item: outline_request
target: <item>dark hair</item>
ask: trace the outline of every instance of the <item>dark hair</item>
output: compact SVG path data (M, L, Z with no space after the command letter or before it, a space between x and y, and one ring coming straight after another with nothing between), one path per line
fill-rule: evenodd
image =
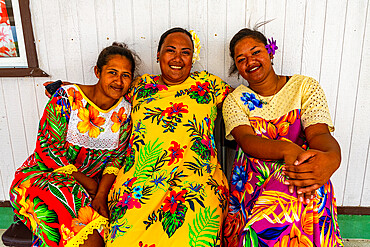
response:
M130 61L131 65L131 73L134 78L134 74L137 63L139 63L140 59L136 53L129 49L127 45L124 43L113 42L112 45L105 48L100 52L96 65L99 71L101 71L103 66L107 64L110 59L110 57L116 55L120 55L125 57Z
M158 46L157 52L160 52L161 47L164 42L165 39L169 34L178 32L186 34L190 39L192 43L192 47L194 48L194 44L192 38L192 36L189 31L186 30L180 27L176 27L168 30L162 34L159 41Z
M235 52L235 47L238 42L243 39L247 37L255 39L257 41L261 42L265 45L267 45L267 40L265 36L260 32L259 31L246 28L244 28L234 35L230 42L229 48L231 59L232 57L232 64L229 70L229 75L230 75L234 74L237 70L237 68L234 60Z

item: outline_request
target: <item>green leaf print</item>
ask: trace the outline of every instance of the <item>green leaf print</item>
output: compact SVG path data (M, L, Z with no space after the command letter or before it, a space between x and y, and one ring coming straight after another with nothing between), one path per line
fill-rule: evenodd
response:
M270 175L270 171L266 164L266 162L263 162L263 165L259 164L259 166L257 166L257 169L261 175L257 175L256 178L258 178L259 182L256 183L257 187L258 186L264 185L263 184L269 176Z
M76 214L75 213L72 209L68 204L67 200L61 190L57 187L50 183L49 184L49 189L53 195L57 197L59 200L72 216L73 218L77 218Z
M176 211L172 215L170 211L165 212L163 216L162 223L163 228L166 233L167 233L168 237L171 237L176 231L179 228L183 225L185 218L186 213L188 208L187 208L185 204L178 204Z
M138 155L138 160L135 172L133 176L133 177L137 177L137 179L136 183L139 183L145 181L147 177L146 173L156 164L157 157L159 156L163 149L160 146L164 143L157 143L158 139L153 142L154 143L150 142L141 148Z
M246 232L246 235L244 237L245 247L258 247L258 237L255 231L249 225Z
M209 246L209 244L213 242L215 237L217 239L217 234L219 227L219 222L218 218L221 217L216 213L217 207L210 213L210 207L208 207L203 210L205 211L200 211L193 220L193 223L192 227L189 223L189 246L198 247Z
M78 212L80 210L82 202L81 204L81 198L78 197L78 193L80 190L81 185L80 187L80 185L76 183L73 187L72 191L73 199L75 207L75 212Z
M61 238L58 228L54 228L48 225L47 223L59 223L57 215L55 211L53 210L48 209L48 207L39 197L35 197L33 201L34 205L34 212L36 213L37 217L40 221L40 225L42 225L43 230L46 235L46 236L43 234L39 234L43 240L44 243L45 241L44 237L47 237L47 239L54 242L59 243L59 242Z

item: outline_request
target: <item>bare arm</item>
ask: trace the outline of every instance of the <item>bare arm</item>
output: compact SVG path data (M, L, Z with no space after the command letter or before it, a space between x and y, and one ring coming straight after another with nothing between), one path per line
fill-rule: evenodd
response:
M305 132L310 149L301 154L293 166L289 165L284 169L286 169L285 173L290 177L289 183L296 186L303 187L298 189L298 192L305 193L318 189L328 181L333 173L338 169L341 161L341 153L339 145L335 139L330 133L326 124L316 124L306 128Z
M262 159L266 159L277 160L284 159L285 163L291 165L294 163L300 153L305 152L302 148L295 144L294 143L280 140L273 140L260 137L256 135L251 127L247 125L242 125L232 129L231 133L236 141L243 150L246 153L254 157Z
M89 194L93 199L96 195L98 190L98 184L94 179L87 176L81 172L77 171L78 172L73 172L72 175L84 188Z
M115 181L116 175L112 174L103 174L102 179L99 184L98 190L96 195L92 202L92 207L101 215L105 217L109 218L109 212L107 204L107 198L111 187L114 181Z

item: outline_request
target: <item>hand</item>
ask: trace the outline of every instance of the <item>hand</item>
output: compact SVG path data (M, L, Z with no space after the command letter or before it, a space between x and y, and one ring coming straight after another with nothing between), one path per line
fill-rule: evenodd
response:
M109 218L109 213L107 203L107 198L103 196L97 195L93 200L91 203L92 206L94 210L98 212L101 215L107 218Z
M301 188L296 189L298 194L312 193L323 185L329 180L331 176L339 166L340 162L340 157L336 153L324 152L315 149L311 149L304 152L299 155L294 165L286 165L284 173L290 178L287 182L290 184ZM307 194L305 198L311 197L311 195Z
M305 150L301 148L301 147L294 143L292 143L288 142L286 148L283 149L283 155L284 161L286 166L293 165L296 161L301 153L303 153Z
M54 81L48 81L44 83L43 82L43 86L46 86L52 83L54 83ZM45 95L49 98L53 97L52 96L46 89L45 91ZM73 83L62 81L62 85L61 86L69 85Z
M98 182L94 179L87 176L81 172L77 171L78 172L73 172L71 175L75 178L77 182L79 182L88 193L89 193L90 197L94 199L95 195L96 196L98 189Z
M94 199L98 191L98 185L97 181L93 180L95 179L89 178L89 181L85 182L83 185L83 186L85 189L89 194L92 199Z

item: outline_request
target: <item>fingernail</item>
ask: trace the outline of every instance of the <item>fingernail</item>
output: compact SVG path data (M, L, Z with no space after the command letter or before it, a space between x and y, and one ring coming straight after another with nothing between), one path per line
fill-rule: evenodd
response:
M284 167L282 167L282 170L285 171L287 169Z
M297 159L294 163L294 165L298 165L298 162Z
M310 203L310 199L306 199L306 203L309 204Z
M302 194L302 192L301 191L297 191L297 194Z
M287 181L282 182L286 185L290 185L291 184Z
M310 195L312 196L309 198L313 199L314 197L314 195Z
M302 202L303 202L303 198L301 197L299 197L299 201Z
M284 171L283 170L282 175L286 176L284 175L286 175Z

